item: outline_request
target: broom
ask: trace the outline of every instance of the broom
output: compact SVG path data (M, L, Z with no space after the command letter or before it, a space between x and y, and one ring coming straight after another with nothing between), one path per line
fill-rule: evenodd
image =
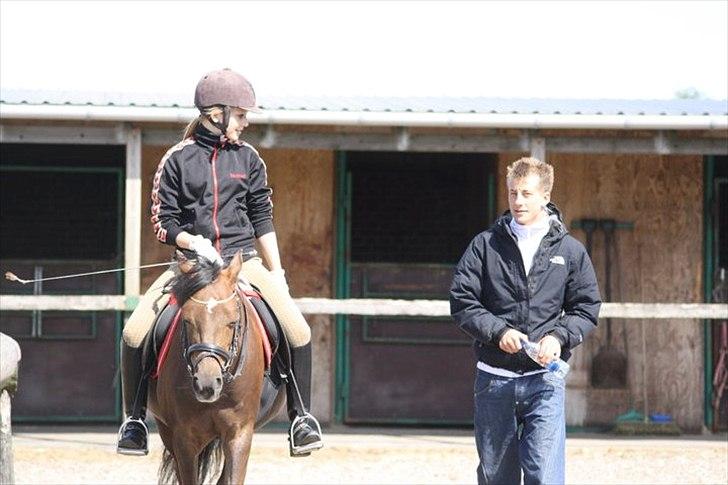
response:
M615 424L613 430L616 434L623 435L680 435L681 431L669 415L659 414L656 413L648 416L648 408L649 410L647 388L646 351L646 340L644 320L640 320L641 339L642 349L642 375L643 413L640 413L633 409L615 419Z

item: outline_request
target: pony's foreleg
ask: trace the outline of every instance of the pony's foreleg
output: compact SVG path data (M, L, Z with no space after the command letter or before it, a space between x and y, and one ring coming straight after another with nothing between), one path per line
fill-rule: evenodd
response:
M225 437L222 444L225 460L223 471L218 481L218 485L229 484L240 484L244 483L246 475L249 456L251 449L254 425L251 420L251 424L237 431L234 435Z
M198 481L198 452L190 442L184 442L179 439L175 439L172 452L174 456L177 471L177 475L180 485L197 485Z

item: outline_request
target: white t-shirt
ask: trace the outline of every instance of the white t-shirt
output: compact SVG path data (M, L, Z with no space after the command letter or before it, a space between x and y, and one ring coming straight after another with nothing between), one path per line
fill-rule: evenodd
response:
M517 244L521 254L526 274L529 272L532 264L533 258L543 238L548 232L550 225L550 217L544 217L530 225L525 226L517 223L514 218L510 222L510 227L517 239Z

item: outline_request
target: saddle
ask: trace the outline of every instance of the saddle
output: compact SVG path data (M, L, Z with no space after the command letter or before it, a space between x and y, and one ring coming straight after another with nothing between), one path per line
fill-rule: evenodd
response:
M277 388L281 382L281 375L285 376L287 366L291 361L285 336L276 317L258 291L239 290L241 297L250 302L249 315L252 320L250 324L259 326L263 344L266 366L266 376L270 378ZM159 375L164 365L173 338L179 323L181 313L181 309L173 294L164 308L158 313L151 330L145 339L144 362L151 378L156 379Z

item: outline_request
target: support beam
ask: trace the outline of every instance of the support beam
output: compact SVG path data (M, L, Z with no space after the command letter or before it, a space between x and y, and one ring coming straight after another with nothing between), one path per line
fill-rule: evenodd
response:
M126 131L122 123L115 126L56 126L0 124L0 143L76 144L121 145L126 144Z
M15 483L14 470L14 461L12 441L11 404L11 399L8 391L0 388L0 484L11 484Z
M406 147L406 151L421 152L537 152L540 148L538 140L543 140L550 153L625 154L724 155L728 155L728 132L724 137L685 136L685 131L679 137L673 131L663 131L650 136L542 136L536 131L523 131L523 135L473 132L468 134L434 133L418 133L409 128L407 132L394 130L388 133L348 133L339 131L313 132L266 130L269 125L253 125L244 133L244 139L255 146L266 148L395 151ZM0 128L0 142L7 143L119 144L125 144L127 140L127 130L123 125L113 126L31 126L1 123ZM142 132L142 144L170 147L180 140L182 126L177 129L148 128Z
M276 146L276 142L277 134L273 125L268 125L266 128L263 136L258 143L261 148L267 149L272 148Z
M410 133L409 129L405 127L397 128L398 137L397 138L397 151L408 151L410 147Z
M142 149L141 128L128 127L126 141L126 181L125 185L124 264L126 268L139 268L141 259L141 199L142 185L141 181ZM138 295L140 291L140 269L130 269L124 272L124 295Z
M546 139L542 137L532 137L530 143L530 156L537 159L541 161L546 161Z

